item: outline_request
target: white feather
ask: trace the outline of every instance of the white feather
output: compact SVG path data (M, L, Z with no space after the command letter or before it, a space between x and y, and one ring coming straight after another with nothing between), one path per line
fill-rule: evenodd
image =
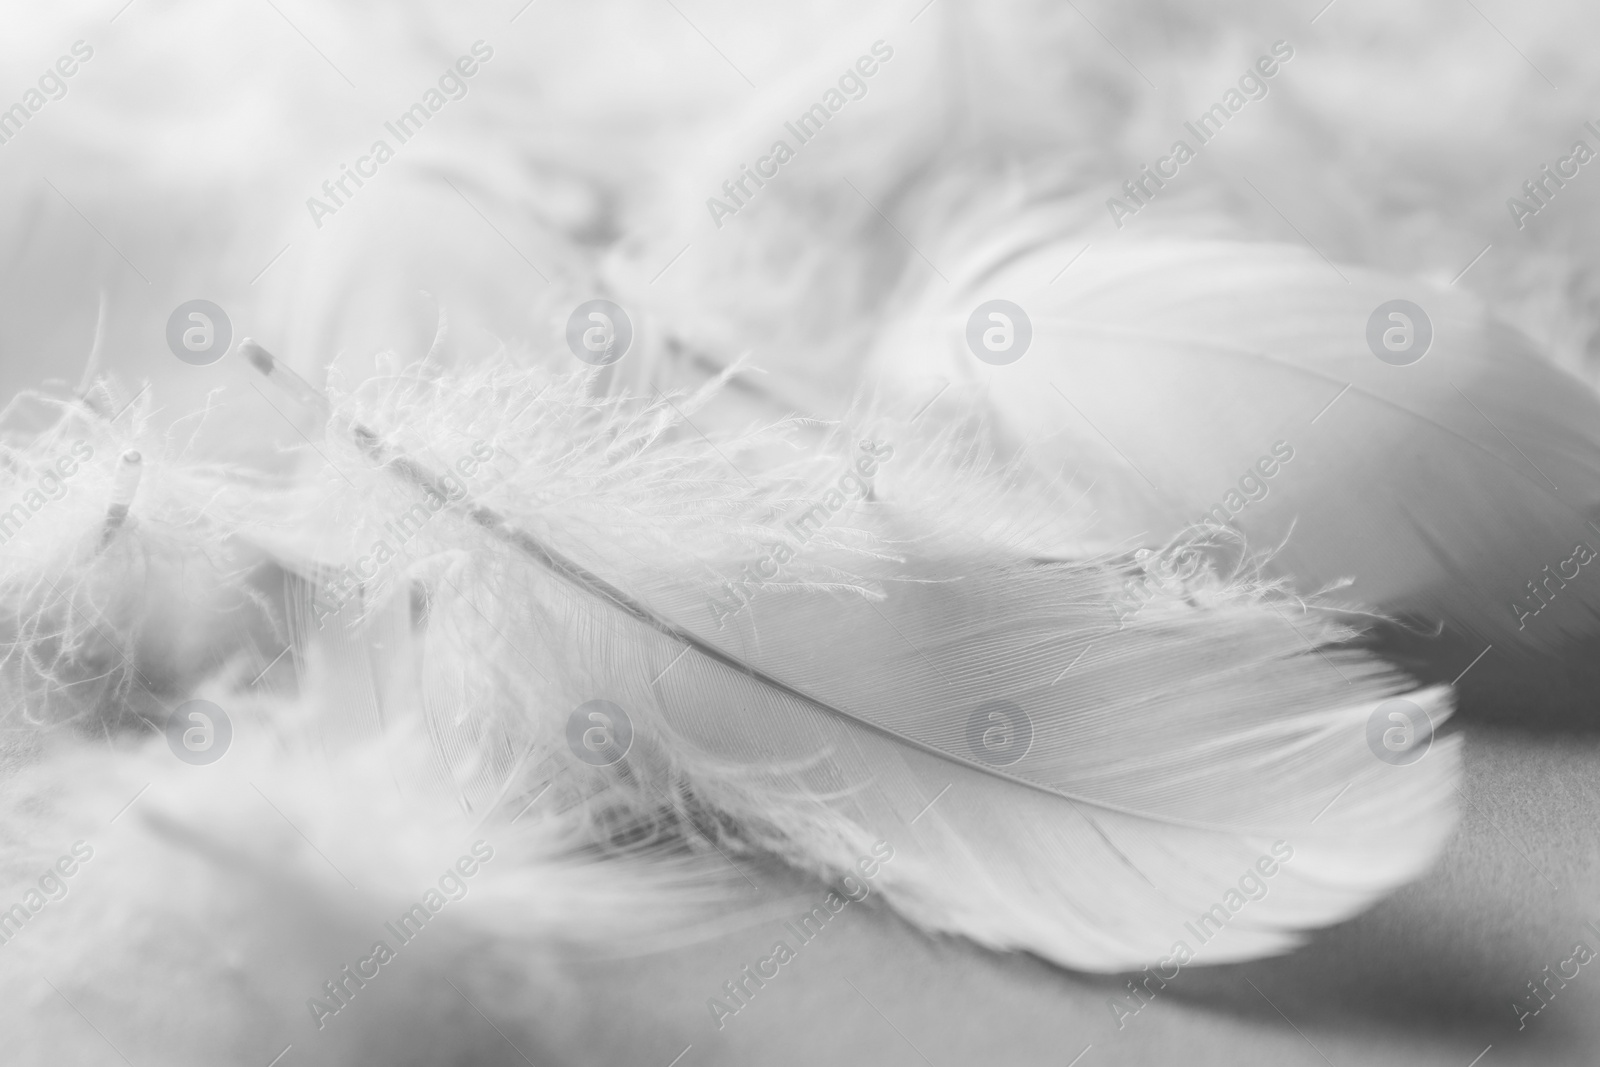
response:
M1049 512L1060 490L993 466L964 430L926 432L882 412L834 439L832 449L775 468L759 464L770 435L705 442L669 401L583 401L582 381L495 371L461 382L422 373L366 387L371 400L335 417L327 476L305 509L318 520L317 556L349 565L385 515L401 513L436 483L419 455L451 456L484 433L498 459L494 479L419 528L406 567L372 584L378 601L426 583L429 631L446 634L445 672L472 661L490 668L476 699L450 705L458 735L481 739L446 762L497 765L524 745L559 762L579 793L625 786L636 805L711 809L730 848L763 847L817 873L842 874L874 841L886 841L899 857L885 876L886 896L922 924L1085 969L1114 970L1152 963L1278 839L1301 856L1275 896L1207 948L1213 962L1282 950L1304 929L1340 919L1427 866L1453 824L1454 744L1441 740L1423 764L1397 769L1374 758L1366 733L1377 704L1405 690L1403 680L1374 659L1333 647L1349 632L1235 568L1205 565L1201 547L1173 548L1191 562L1184 577L1154 581L1131 609L1125 583L1159 573L1155 564L1064 555ZM777 520L852 466L863 434L893 456L895 498L842 510L733 611L724 580L785 539ZM614 772L586 767L562 746L563 713L599 697L621 705L637 730L635 747ZM994 699L1018 704L1033 723L1027 753L1001 770L971 738L975 714ZM339 442L347 418L369 427L380 444ZM1449 712L1444 693L1411 693L1437 723Z
M1600 589L1573 558L1575 545L1600 546L1600 400L1592 388L1549 363L1526 338L1496 322L1468 295L1348 265L1334 267L1303 247L1217 242L1136 242L1094 250L1052 285L1062 241L1044 242L1018 222L1010 246L1023 252L952 296L934 295L888 331L878 371L892 381L942 378L983 386L1013 449L1027 445L1033 462L1085 461L1100 478L1110 535L1165 539L1231 496L1221 513L1258 545L1279 545L1270 568L1308 591L1345 579L1355 600L1388 613L1447 623L1507 650L1553 651L1566 640L1596 633ZM961 339L966 316L983 300L1002 295L1024 307L1034 322L1033 347L1015 364L996 367L977 361ZM1381 361L1367 344L1367 322L1380 305L1397 298L1413 300L1432 320L1433 344L1419 362L1399 367ZM1268 479L1252 471L1277 442L1287 442L1295 457ZM1266 497L1249 501L1238 487L1246 474Z

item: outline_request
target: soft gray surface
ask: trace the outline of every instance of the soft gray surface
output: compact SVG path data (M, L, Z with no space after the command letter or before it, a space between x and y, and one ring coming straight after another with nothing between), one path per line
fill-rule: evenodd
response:
M1519 1034L1510 1001L1541 968L1567 957L1578 938L1600 950L1585 920L1600 922L1600 859L1591 842L1600 798L1600 739L1467 724L1461 831L1427 878L1287 957L1245 965L1187 970L1120 1031L1105 1003L1121 981L1067 974L1031 958L991 954L959 941L928 939L883 909L851 906L718 1033L704 1002L741 966L764 953L782 927L776 921L700 945L639 960L573 966L572 1002L560 1011L565 1038L544 1049L548 1056L572 1062L666 1065L690 1045L679 1066L818 1063L1066 1065L1091 1045L1078 1064L1431 1064L1465 1067L1491 1045L1480 1066L1589 1064L1600 1039L1600 967L1587 967ZM821 899L821 888L768 869L750 872L766 891L792 887L799 900Z

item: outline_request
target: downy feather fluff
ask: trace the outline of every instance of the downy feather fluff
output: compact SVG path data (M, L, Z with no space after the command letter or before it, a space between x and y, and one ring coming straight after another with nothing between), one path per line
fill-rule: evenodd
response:
M1141 967L1161 955L1277 841L1293 852L1271 894L1204 947L1210 963L1282 951L1307 929L1343 918L1426 867L1453 825L1454 742L1441 738L1421 764L1396 768L1374 758L1366 734L1376 706L1409 687L1379 660L1338 646L1351 633L1332 613L1284 593L1226 547L1181 539L1157 555L1111 557L1066 551L1069 491L995 459L969 422L924 423L888 407L862 408L817 452L794 452L784 425L708 440L694 430L696 412L715 397L595 398L585 375L559 377L500 365L454 378L426 365L362 384L335 412L305 479L270 505L278 519L232 531L292 571L296 659L334 677L307 729L346 741L411 725L433 739L433 757L395 768L402 792L481 810L522 766L545 765L576 797L610 796L637 815L669 809L732 849L763 849L822 876L842 873L877 840L897 853L883 876L885 897L920 924L1091 971ZM627 758L607 768L586 766L565 741L569 715L595 698L622 707L636 734ZM837 508L768 580L733 597L729 580L790 537L780 526L831 495ZM855 461L869 451L882 462L884 493L844 504L866 482ZM366 614L398 610L391 623L352 638L338 617ZM493 459L454 487L435 481L473 451ZM1408 693L1439 724L1450 710L1443 690ZM1003 764L984 735L995 728L1031 731L1031 743L999 738ZM992 718L995 700L1020 708L1029 725ZM373 563L374 545L390 539L397 561Z

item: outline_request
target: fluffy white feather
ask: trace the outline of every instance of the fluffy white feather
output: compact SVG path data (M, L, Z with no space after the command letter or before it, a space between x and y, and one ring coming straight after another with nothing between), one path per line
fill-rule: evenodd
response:
M1265 847L1282 838L1303 858L1275 897L1207 950L1215 962L1282 949L1304 928L1337 919L1425 867L1451 827L1455 752L1447 740L1421 766L1394 768L1373 758L1366 727L1379 702L1404 691L1403 680L1373 659L1335 647L1348 630L1193 544L1138 563L1063 550L1057 487L995 463L961 422L919 432L917 421L865 410L819 452L774 462L784 438L765 432L707 441L692 426L706 392L685 402L585 399L585 379L486 371L460 382L419 367L390 381L366 383L362 400L333 417L323 473L302 504L318 530L299 552L371 578L360 595L427 605L419 629L420 680L401 686L356 670L363 653L341 654L345 681L375 694L325 713L380 723L417 701L458 782L527 748L564 763L584 790L634 789L633 805L692 803L717 814L732 847L761 846L817 873L840 874L877 839L903 857L886 877L886 895L922 924L1096 971L1142 966L1170 948L1184 922L1214 904ZM635 749L617 771L585 767L562 747L567 713L594 698L615 702L635 724ZM1022 708L1032 740L1000 766L974 738L990 727L982 709L999 700ZM455 493L435 479L476 446L495 472ZM372 552L401 515L417 516L401 562L374 562ZM846 507L843 490L861 498L876 462L892 473L893 493ZM327 583L307 614L326 622L339 587ZM1411 694L1438 721L1449 712L1443 693ZM328 645L314 624L304 642Z

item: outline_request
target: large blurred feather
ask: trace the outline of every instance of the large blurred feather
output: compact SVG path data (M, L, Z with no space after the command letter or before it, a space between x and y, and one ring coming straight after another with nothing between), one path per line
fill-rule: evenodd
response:
M931 376L984 385L1003 431L1045 463L1087 454L1108 495L1110 530L1160 539L1198 520L1232 492L1231 504L1209 521L1227 520L1260 545L1279 545L1272 567L1309 590L1349 578L1353 597L1382 611L1444 621L1503 646L1550 649L1566 637L1596 633L1600 591L1574 546L1600 547L1600 401L1593 389L1547 362L1527 339L1490 319L1470 296L1350 266L1334 267L1307 249L1221 242L1135 242L1095 249L1055 283L1062 242L1044 242L1019 223L1010 236L1018 254L995 270L996 250L975 257L960 296L930 295L881 353L883 371L896 381ZM1002 296L1023 306L1035 324L1032 346L1014 365L992 366L978 361L960 339L967 315L986 299ZM1417 302L1432 321L1433 344L1419 362L1399 367L1377 359L1366 342L1367 319L1382 304L1398 297ZM1268 480L1255 475L1248 489L1266 496L1241 506L1240 479L1281 441L1295 457Z

